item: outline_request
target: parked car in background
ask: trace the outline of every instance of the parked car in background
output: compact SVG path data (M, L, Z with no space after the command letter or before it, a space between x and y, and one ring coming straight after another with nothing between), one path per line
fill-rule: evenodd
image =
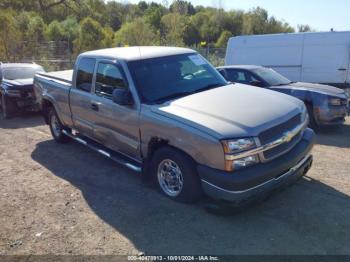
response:
M294 82L303 82L318 83L335 86L343 89L350 88L350 31L346 32L320 32L285 34L259 35L233 37L229 40L226 54L225 65L258 65L271 68Z
M300 99L306 104L310 118L310 126L316 129L321 125L330 125L343 124L349 111L349 96L344 90L331 86L301 82L293 82L272 69L259 66L238 66L233 66L217 67L218 71L224 76L226 80L233 82L256 86L287 94Z
M34 75L39 72L44 72L44 69L40 65L28 63L0 63L0 107L2 111L4 118L8 118L15 115L19 113L20 110L24 110L35 111L39 109L38 105L36 102L33 87Z
M52 135L57 142L66 142L70 138L94 150L135 171L141 172L146 180L155 182L164 195L174 200L182 202L192 202L199 199L203 192L216 199L231 201L238 205L257 199L282 186L293 182L307 173L312 164L312 157L310 153L314 140L314 132L308 128L308 117L305 105L298 99L272 91L237 84L233 87L201 56L191 49L164 47L132 47L107 49L79 54L73 71L45 73L36 75L34 85L36 94L46 122L50 127Z

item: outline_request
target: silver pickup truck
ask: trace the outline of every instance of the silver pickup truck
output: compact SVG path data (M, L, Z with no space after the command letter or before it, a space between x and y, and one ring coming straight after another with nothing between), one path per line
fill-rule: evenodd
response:
M302 101L287 95L251 86L229 83L201 56L191 49L164 47L130 47L100 50L83 53L78 58L73 71L67 71L37 74L35 78L35 92L46 122L50 127L54 139L60 143L73 139L133 170L140 172L145 180L155 182L163 194L174 200L188 203L200 199L204 194L218 200L225 200L237 205L241 205L260 198L283 185L293 182L307 173L312 164L311 150L314 142L314 132L308 128L308 113Z

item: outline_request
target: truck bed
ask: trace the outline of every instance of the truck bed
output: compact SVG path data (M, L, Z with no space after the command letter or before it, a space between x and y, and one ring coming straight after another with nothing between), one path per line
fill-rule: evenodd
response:
M64 82L71 84L72 82L73 74L73 70L65 70L63 71L59 71L44 73L40 73L39 75L44 77L48 77L48 78Z
M64 71L60 71L45 73L36 74L34 81L34 89L36 96L37 100L42 107L43 97L44 96L51 101L55 101L55 108L56 112L60 115L61 119L60 119L64 124L68 126L72 125L72 120L71 116L69 96L72 85L73 70L68 70Z

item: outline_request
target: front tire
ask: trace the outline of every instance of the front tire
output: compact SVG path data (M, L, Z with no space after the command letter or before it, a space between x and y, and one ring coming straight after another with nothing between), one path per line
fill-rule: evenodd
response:
M315 131L316 132L320 131L319 130L319 126L316 121L314 114L313 107L312 105L307 105L307 109L309 117L309 127Z
M171 147L163 147L156 151L152 159L152 174L162 194L175 201L183 203L193 203L199 200L202 196L202 190L200 184L199 178L196 171L196 167L194 161L189 157L183 153Z
M49 111L49 125L51 133L55 141L62 144L65 143L69 142L70 138L63 133L64 127L60 121L55 110L52 107Z
M11 118L15 107L14 103L7 98L6 97L5 95L1 95L1 109L3 117L3 118L7 119Z

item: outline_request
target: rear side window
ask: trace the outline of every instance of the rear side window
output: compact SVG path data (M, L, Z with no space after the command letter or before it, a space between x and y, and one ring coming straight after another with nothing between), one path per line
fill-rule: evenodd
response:
M90 92L92 87L93 74L95 66L96 61L92 58L82 58L79 62L77 72L76 88L86 92Z
M105 63L102 62L98 64L98 67L96 76L96 80L95 91L97 95L106 97L108 98L112 96L114 89L126 89L127 87L126 83L121 72L115 64Z

